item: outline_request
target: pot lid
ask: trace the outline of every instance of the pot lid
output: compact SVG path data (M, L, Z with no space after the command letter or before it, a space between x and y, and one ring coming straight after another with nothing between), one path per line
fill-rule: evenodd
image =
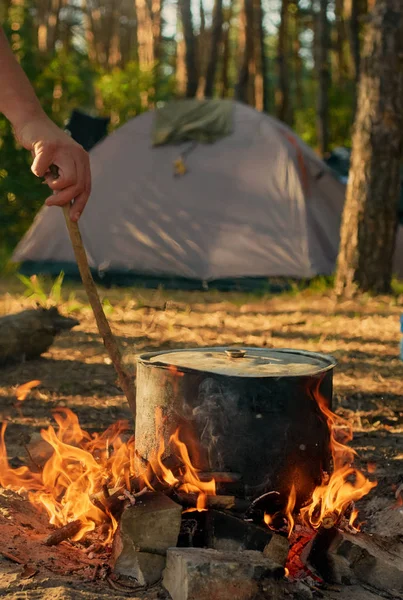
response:
M150 364L169 367L173 366L179 369L200 371L230 376L257 377L298 376L316 374L334 367L336 362L332 357L317 353L286 349L267 349L243 347L214 347L178 350L140 355L140 361Z

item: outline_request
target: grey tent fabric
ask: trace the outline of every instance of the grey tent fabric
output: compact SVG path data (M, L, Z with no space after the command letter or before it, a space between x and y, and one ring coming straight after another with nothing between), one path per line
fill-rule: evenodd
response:
M100 274L125 271L142 275L179 277L206 281L229 278L278 276L304 278L333 273L339 245L339 233L345 188L333 175L327 167L290 129L273 118L238 103L233 103L233 133L211 144L198 144L186 158L187 173L181 177L174 177L174 165L183 148L190 144L153 146L155 114L152 110L131 120L95 147L90 153L93 178L93 188L90 200L80 222L81 231L91 266ZM53 263L75 263L61 211L53 207L43 207L16 250L13 259L18 262ZM403 274L400 260L398 274Z

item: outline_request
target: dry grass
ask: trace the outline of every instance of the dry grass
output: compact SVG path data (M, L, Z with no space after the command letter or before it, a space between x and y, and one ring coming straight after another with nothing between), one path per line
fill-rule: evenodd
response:
M317 351L334 355L338 361L334 382L336 405L349 415L356 431L379 430L402 434L402 386L403 364L399 358L399 318L401 311L398 300L390 297L373 299L364 297L357 301L336 303L330 292L314 293L310 291L269 297L250 294L207 292L171 292L120 288L100 291L106 299L107 313L129 364L134 365L136 355L150 349L236 344L284 348L288 347ZM63 402L76 409L85 397L85 405L103 410L110 405L125 412L125 406L115 386L114 374L99 338L91 311L80 286L64 285L61 311L67 314L73 312L80 321L80 326L59 338L42 360L6 368L1 371L0 397L12 399L12 388L30 378L41 379L43 383L40 392L53 406L63 396ZM21 284L16 280L0 282L0 315L17 311L34 304L33 300L24 298ZM48 411L44 411L43 420L48 419ZM3 417L11 418L7 410Z
M380 512L394 517L392 525L393 533L402 525L403 513L389 510L395 501L394 491L403 478L403 412L402 391L403 362L399 359L399 317L402 310L396 298L363 298L354 302L336 303L330 292L314 293L310 291L272 297L231 293L197 293L150 291L131 289L102 290L113 331L118 337L128 365L133 369L136 355L146 350L229 344L304 349L331 354L339 360L334 379L334 408L349 419L355 430L355 447L359 453L360 464L365 468L368 462L376 462L379 484L366 507L369 527L375 529L388 520L379 518ZM60 310L65 314L73 313L80 321L79 327L58 337L50 351L39 360L5 367L0 370L0 421L8 420L7 443L10 456L16 464L23 453L23 443L31 433L51 423L51 411L58 406L68 406L78 413L83 427L92 430L100 430L119 418L131 418L126 403L116 384L114 372L98 335L93 317L80 286L65 285ZM14 280L0 282L0 316L31 307L34 302L22 296L22 286ZM32 391L20 409L16 406L15 390L18 385L33 379L41 379L42 385Z

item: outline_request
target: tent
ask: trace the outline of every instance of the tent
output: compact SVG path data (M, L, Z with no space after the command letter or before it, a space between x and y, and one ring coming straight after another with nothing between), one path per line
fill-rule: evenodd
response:
M345 188L326 165L287 127L275 119L237 102L218 100L199 101L183 100L143 114L128 122L92 149L90 154L93 178L93 188L90 200L80 222L80 226L91 268L104 281L121 275L125 282L140 276L155 283L174 281L201 283L245 279L282 277L303 279L333 273L339 242L339 233ZM16 250L12 260L23 263L25 273L72 273L76 270L73 253L60 209L43 207Z

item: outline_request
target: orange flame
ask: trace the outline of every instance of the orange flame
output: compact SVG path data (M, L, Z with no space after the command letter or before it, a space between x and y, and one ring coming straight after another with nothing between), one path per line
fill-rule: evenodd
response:
M370 492L377 484L367 479L364 474L353 466L355 451L346 444L353 439L352 427L348 422L331 411L328 406L326 400L319 391L319 383L313 395L320 409L326 418L330 433L330 441L333 463L333 472L328 481L324 480L321 485L315 489L309 504L301 510L302 517L314 527L318 528L327 516L333 515L335 523L352 503L357 501Z
M316 529L323 525L328 527L337 524L340 518L352 504L370 492L378 484L366 478L364 474L352 465L356 452L346 444L353 438L352 427L348 422L331 411L328 406L326 400L319 392L320 381L312 394L327 421L330 433L330 442L333 464L333 471L331 475L324 474L321 485L316 487L308 504L300 510L300 515L306 523ZM288 522L290 536L294 526L293 512L295 507L295 488L293 487L290 493L285 511ZM358 532L358 528L354 524L359 513L354 509L351 514L349 521L350 526ZM264 515L264 521L270 527L273 520L270 515Z
M137 473L134 464L134 441L132 437L124 442L121 436L129 427L123 420L111 426L101 434L90 434L81 428L77 416L68 408L60 408L54 413L57 429L51 426L41 432L41 437L52 447L53 452L45 464L41 473L32 472L25 466L14 469L9 466L5 441L6 424L2 425L0 432L0 486L11 488L18 492L27 492L30 502L47 513L50 524L62 526L74 520L80 520L83 526L73 540L78 541L105 521L110 525L104 544L110 543L118 523L102 503L104 486L116 490L131 490L131 478L138 474L148 488L153 489L152 481L153 475L161 482L185 492L198 494L195 510L201 511L206 509L206 496L216 494L215 480L201 481L191 461L188 449L180 439L178 429L169 440L170 447L180 460L181 465L177 476L164 465L163 458L165 449L162 412L156 414L157 431L160 438L159 448L151 458L144 473Z
M38 380L33 380L28 382L27 382L17 387L16 391L16 395L17 401L21 402L25 400L31 390L32 389L40 385L42 381Z
M96 494L102 492L103 484L107 481L111 487L119 487L125 483L122 479L122 474L126 472L130 475L130 456L134 441L131 437L126 444L120 439L120 434L128 428L124 421L109 427L102 435L88 433L81 429L76 415L68 409L59 408L54 417L58 426L57 432L53 426L41 431L41 437L54 448L41 473L33 473L25 466L13 470L8 463L5 441L6 424L2 425L0 436L0 485L11 488L18 492L27 491L30 502L47 512L51 524L61 526L78 519L83 523L80 530L73 540L80 540L88 532L94 530L97 525L109 520L110 527L104 543L110 543L117 524L113 516L96 505L93 500Z
M274 530L273 524L277 516L281 516L287 520L288 537L290 537L292 532L294 528L295 521L294 516L294 511L297 497L295 485L293 484L290 491L285 509L277 512L273 515L266 513L264 515L264 522L269 528Z
M197 471L193 466L191 462L187 446L179 439L179 429L177 429L175 433L170 437L170 442L173 443L179 452L179 456L183 463L184 467L184 471L181 472L181 479L183 483L180 485L179 489L189 493L194 492L198 493L196 509L198 511L206 510L207 503L206 496L211 495L216 495L216 484L214 479L207 481L201 481L198 476Z
M359 526L358 528L355 524L356 519L357 520L359 514L357 509L354 509L351 514L349 520L349 524L352 529L358 532L359 530Z

